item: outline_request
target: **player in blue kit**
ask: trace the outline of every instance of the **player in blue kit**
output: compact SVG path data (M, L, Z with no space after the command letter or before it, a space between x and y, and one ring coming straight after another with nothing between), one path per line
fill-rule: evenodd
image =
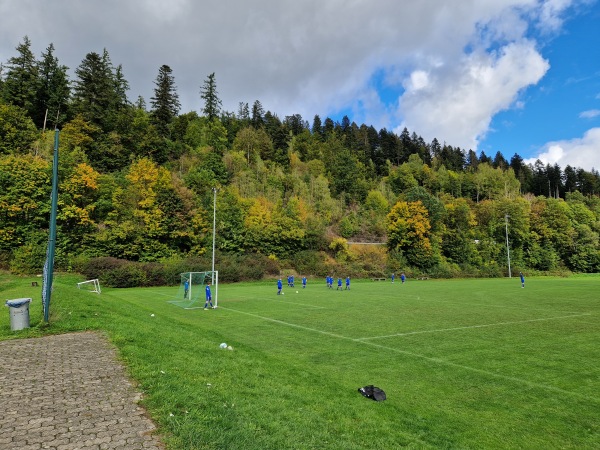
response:
M350 290L350 277L348 276L345 281L346 290Z
M392 273L391 276L391 282L394 283L395 277L395 273Z
M525 279L523 274L521 273L523 272L519 272L520 276L521 284L522 284L522 288L526 287L525 286Z
M401 280L402 284L404 284L406 279L405 275L402 271L401 276Z
M305 289L307 284L307 279L306 277L302 277L302 288Z
M342 290L342 280L343 279L339 278L338 277L337 286L336 290Z
M280 277L277 282L277 286L278 290L277 295L280 295L282 291L282 281Z
M210 308L213 309L214 309L212 302L212 298L210 286L210 284L209 282L206 286L205 291L206 295L206 299L204 307L205 310L208 309L208 305L210 304Z

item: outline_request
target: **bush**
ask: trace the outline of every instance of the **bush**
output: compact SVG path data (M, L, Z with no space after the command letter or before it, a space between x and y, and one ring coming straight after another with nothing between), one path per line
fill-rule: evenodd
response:
M460 268L457 264L444 261L428 270L428 276L432 278L459 278L462 276L462 272Z
M112 257L101 257L99 258L92 258L78 261L78 272L82 274L87 279L99 279L106 284L105 274L113 270L119 269L121 267L125 264L130 263L127 261Z
M327 256L324 252L310 250L306 250L297 253L290 258L291 263L295 269L299 274L323 276L327 275L328 269L326 264Z
M133 287L148 286L148 280L147 275L144 271L142 265L138 263L126 262L126 263L104 273L101 280L105 285L113 287L124 288Z
M10 262L10 271L17 274L38 274L42 272L46 258L46 250L47 246L42 243L33 242L29 242L24 245L15 249L13 252L12 259ZM55 266L58 259L55 255Z
M169 276L166 265L159 263L152 262L154 263L142 263L141 268L145 275L145 286L165 286L171 284L171 276ZM181 280L177 280L178 284Z
M275 276L279 274L280 270L278 261L261 254L250 254L246 255L228 254L220 254L218 258L219 276L219 280L228 282L247 281L260 280L267 276Z

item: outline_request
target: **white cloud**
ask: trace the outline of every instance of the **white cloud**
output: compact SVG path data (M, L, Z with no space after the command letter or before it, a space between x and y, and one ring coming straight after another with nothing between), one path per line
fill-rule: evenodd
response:
M558 30L561 26L563 21L562 14L573 2L573 0L547 0L542 3L539 12L539 27L546 31L552 32Z
M429 82L414 83L415 78L421 80L426 78L422 75L411 74L405 85L406 93L401 97L400 108L405 121L403 125L413 130L417 130L428 142L436 136L464 149L476 149L478 142L488 131L491 119L496 113L511 106L515 101L519 92L528 86L537 83L549 68L549 64L535 49L533 43L526 41L516 43L512 43L491 54L479 52L466 56L456 64L431 70L428 76Z
M391 129L404 124L425 138L437 137L462 147L476 149L478 141L487 133L494 114L509 107L524 107L518 93L540 80L549 67L532 42L524 39L533 22L547 30L560 28L562 15L571 4L589 0L424 0L416 1L380 0L302 0L263 0L228 2L216 0L87 0L55 0L48 2L17 0L0 2L0 62L6 62L26 33L30 38L37 56L52 42L60 62L70 67L71 76L89 51L101 52L106 47L114 64L122 64L124 75L131 85L130 99L140 95L148 99L153 95L154 81L162 64L171 66L184 112L202 109L199 88L209 74L215 72L219 95L226 110L236 111L239 103L260 100L264 107L282 117L299 112L309 122L315 113L324 117L350 108L356 122ZM372 86L373 76L383 72L389 97L383 98Z
M592 128L585 133L582 138L578 138L570 140L557 141L548 143L542 148L537 156L523 161L527 164L534 164L538 159L544 163L552 165L557 164L563 168L567 165L576 168L582 168L587 171L600 168L600 128Z
M600 110L596 109L591 109L593 110L589 110L581 112L579 115L580 118L590 119L595 117L600 116Z

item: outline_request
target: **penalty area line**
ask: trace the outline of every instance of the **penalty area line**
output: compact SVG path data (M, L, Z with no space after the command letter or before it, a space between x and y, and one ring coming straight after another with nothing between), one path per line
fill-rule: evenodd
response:
M263 298L259 300L262 301L271 301L271 302L287 304L296 305L304 307L308 307L316 309L326 309L325 307L321 306L306 304L284 300L278 300L267 298Z
M387 346L359 339L353 338L338 334L304 326L292 323L226 307L219 307L222 309L249 316L282 325L298 329L317 333L328 336L361 344L423 360L437 364L455 368L483 375L489 377L512 382L520 385L549 391L570 396L589 401L600 403L600 398L588 396L556 387L544 384L532 382L524 379L496 373L456 363L449 361Z
M220 309L223 309L241 314L246 315L282 325L307 331L315 332L321 334L341 339L350 340L355 340L345 336L334 333L329 332L308 327L287 322L280 320L267 317L256 314L238 310L227 307L220 307Z
M388 338L393 337L399 337L420 334L444 332L482 328L509 325L555 320L578 317L589 316L592 314L586 313L582 314L578 314L554 317L533 319L518 321L502 322L487 324L476 325L430 330L423 330L385 335L360 338L355 339L358 341L363 341Z

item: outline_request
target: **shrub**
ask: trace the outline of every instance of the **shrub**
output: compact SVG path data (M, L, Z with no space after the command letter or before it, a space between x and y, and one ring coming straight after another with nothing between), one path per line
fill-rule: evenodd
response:
M126 263L112 269L104 273L101 279L104 284L108 286L122 288L132 287L147 286L148 279L141 264L132 262L126 262Z
M20 274L28 274L41 273L46 257L46 250L43 246L30 243L28 243L14 250L12 259L10 262L10 269L13 273Z
M245 281L260 280L267 276L278 275L280 270L279 262L261 254L249 254L245 255L231 254L220 254L218 259L219 273L219 280L228 282Z
M300 274L325 276L328 272L326 264L327 256L324 252L309 250L305 250L297 253L290 258L292 264L296 271Z

